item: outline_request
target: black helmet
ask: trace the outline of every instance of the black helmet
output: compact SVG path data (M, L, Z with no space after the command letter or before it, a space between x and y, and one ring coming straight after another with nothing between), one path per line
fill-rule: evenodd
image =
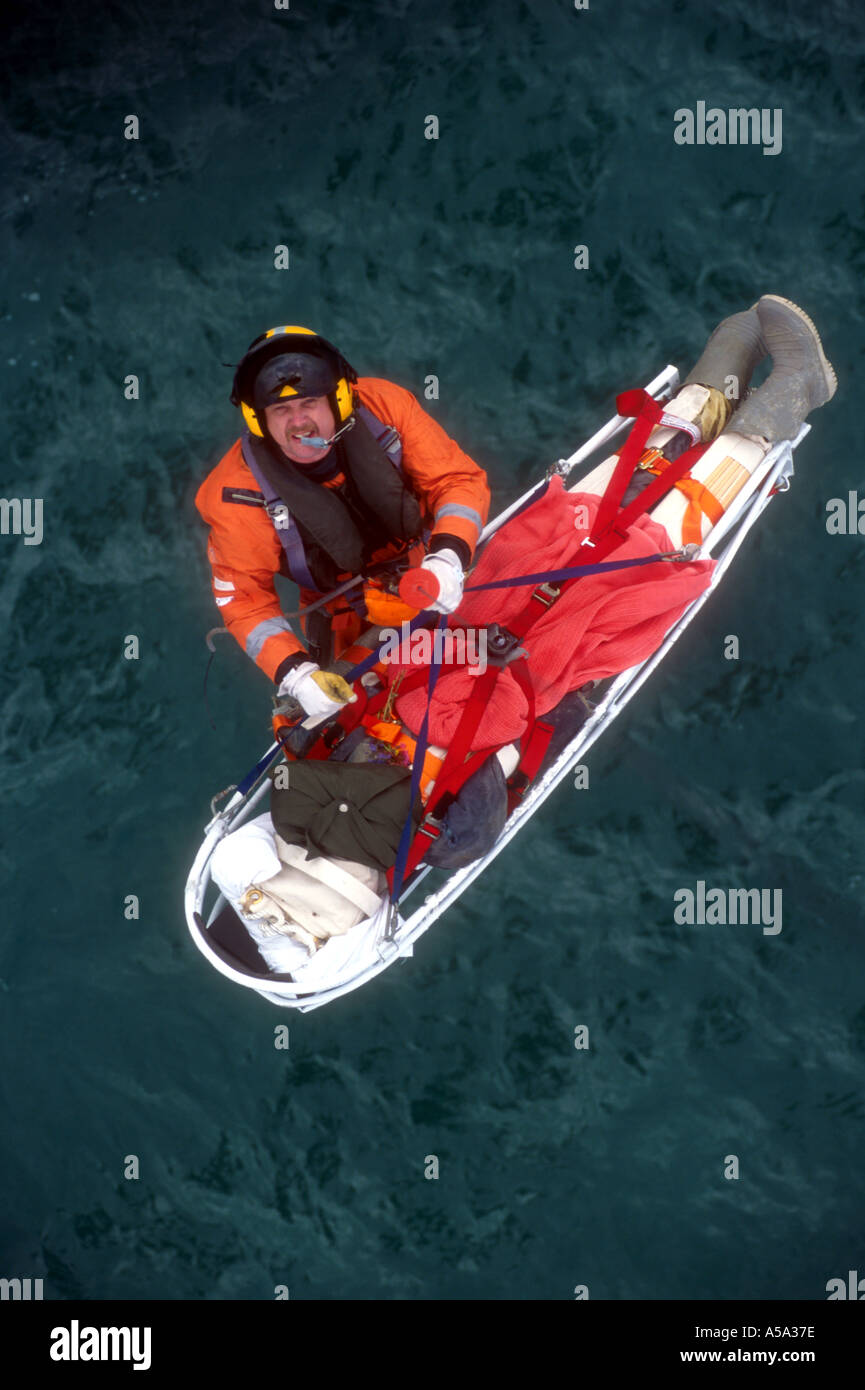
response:
M355 406L350 383L357 381L356 372L333 344L311 330L297 326L271 328L254 340L236 369L230 398L233 405L240 406L250 433L264 438L263 414L268 404L287 397L328 396L340 424L351 416Z

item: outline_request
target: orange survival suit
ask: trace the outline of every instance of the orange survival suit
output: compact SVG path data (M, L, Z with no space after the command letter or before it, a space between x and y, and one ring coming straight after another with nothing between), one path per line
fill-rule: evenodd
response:
M312 622L316 613L302 620L304 634L313 649L308 653L283 614L274 583L276 573L287 573L286 555L238 439L203 482L196 495L196 507L210 528L208 556L212 569L214 598L226 628L261 669L278 685L293 665L311 657L325 667L350 645L370 622L364 615L362 603L351 607L341 595L326 604L327 642ZM418 502L429 542L419 537L409 549L403 540L381 545L369 557L373 564L404 554L417 565L425 552L448 547L456 551L467 570L488 513L490 497L486 474L427 413L409 391L384 379L362 377L352 384L355 401L398 432L402 445L402 475ZM319 485L343 492L347 483L344 472L338 470ZM300 607L315 601L322 592L300 587ZM345 572L337 574L338 582L353 576ZM331 452L339 463L338 443ZM313 630L320 635L309 641Z

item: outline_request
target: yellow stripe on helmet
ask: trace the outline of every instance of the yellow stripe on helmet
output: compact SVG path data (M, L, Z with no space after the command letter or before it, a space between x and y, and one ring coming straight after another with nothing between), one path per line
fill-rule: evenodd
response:
M270 337L277 334L304 334L312 336L319 336L315 331L301 326L282 326L272 328L266 331L264 337Z

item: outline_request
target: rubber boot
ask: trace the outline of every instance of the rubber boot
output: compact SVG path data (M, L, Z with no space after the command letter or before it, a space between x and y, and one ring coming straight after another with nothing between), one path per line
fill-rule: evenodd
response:
M727 317L717 325L697 362L686 378L680 391L692 385L704 388L708 394L699 414L687 417L699 427L702 442L710 442L717 438L728 425L736 402L727 394L729 386L735 385L737 400L744 396L756 366L768 353L755 303L750 308ZM692 436L682 429L662 445L663 456L672 462L693 445ZM647 471L636 470L623 496L623 505L627 505L654 481L654 476ZM670 404L671 413L675 415L677 395Z
M772 358L772 373L735 413L729 427L737 433L765 439L770 442L796 437L803 422L809 413L832 398L837 388L837 377L823 350L816 327L806 313L791 301L775 295L764 295L757 304L757 313L768 350Z
M736 400L743 401L755 368L768 352L755 304L750 309L727 317L716 327L698 361L686 378L685 384L696 383L711 389L713 394L707 402L706 421L700 420L704 439L716 438L728 421ZM735 395L731 398L729 391L731 377L735 379Z

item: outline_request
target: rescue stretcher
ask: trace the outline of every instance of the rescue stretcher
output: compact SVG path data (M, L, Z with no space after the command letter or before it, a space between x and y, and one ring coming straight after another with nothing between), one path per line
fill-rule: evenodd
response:
M721 581L753 525L776 493L788 490L793 472L793 453L811 428L804 423L795 439L772 446L693 556L716 560L710 584L682 613L653 655L605 683L603 696L562 752L536 777L489 852L470 864L450 872L420 864L400 892L396 915L387 898L373 916L351 928L348 954L342 937L338 966L328 966L329 942L289 977L247 964L240 941L246 931L230 904L211 880L211 861L215 849L224 836L250 820L271 786L268 772L281 754L281 745L275 741L204 829L204 838L188 876L185 891L185 918L194 943L214 968L230 980L257 993L274 1004L308 1012L334 1000L368 982L400 958L411 957L415 943L486 869L593 745L642 686ZM564 478L627 429L629 418L616 415L571 456L547 470ZM679 387L679 370L669 365L644 388L658 401L668 400ZM527 501L538 485L534 485L485 527L477 550ZM418 903L416 891L431 871L445 880ZM579 492L582 479L568 486L568 490ZM406 911L409 897L419 904Z

